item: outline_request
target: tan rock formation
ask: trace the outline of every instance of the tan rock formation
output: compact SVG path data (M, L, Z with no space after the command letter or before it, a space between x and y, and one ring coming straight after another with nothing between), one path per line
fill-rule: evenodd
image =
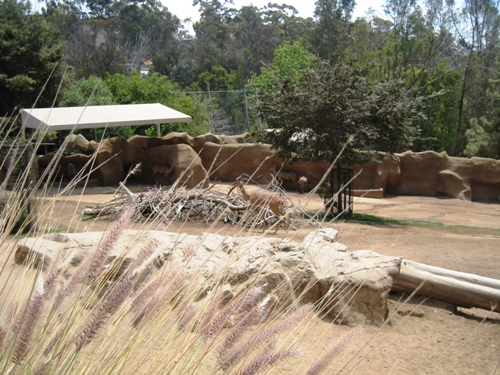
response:
M128 140L122 137L112 137L114 138L109 138L102 142L98 152L100 153L107 152L114 157L120 159L124 167L127 167L135 163L143 160L144 156L144 151L137 147L129 143Z
M107 151L100 151L96 156L96 166L99 166L98 170L99 172L99 181L101 186L117 186L119 182L125 178L125 173L124 166L122 160L114 155Z
M191 147L185 144L179 144L175 145L166 145L153 148L147 151L143 160L143 178L147 181L151 179L151 168L152 164L161 164L168 161L174 167L168 178L168 183L170 184L177 180L189 187L201 186L205 187L209 184L207 172L203 166L200 158Z
M108 258L108 263L119 257L125 265L130 265L140 251L151 239L155 239L156 251L138 267L144 281L155 269L167 266L171 269L181 269L188 274L196 274L207 287L218 284L222 280L226 280L229 294L235 294L248 282L259 289L271 302L273 309L281 309L298 300L328 308L330 316L340 323L381 325L387 316L387 296L391 287L392 276L398 269L401 259L382 256L372 252L347 252L344 245L335 242L336 229L322 229L312 232L301 244L290 240L258 236L233 237L210 233L198 236L160 231L144 231L126 230L114 241L114 248ZM65 252L65 271L70 274L76 271L73 267L95 252L104 234L100 232L86 232L24 239L19 245L15 257L16 263L31 267L39 266L43 263L50 264L59 250ZM125 266L116 270L116 278L127 271Z
M128 170L131 165L142 161L145 170L144 183L150 183L148 169L153 163L161 164L163 159L177 164L169 178L169 184L180 176L192 186L206 180L208 171L210 180L230 182L243 175L249 176L256 182L264 184L271 181L270 167L274 164L283 169L296 173L297 177L307 177L309 190L314 189L319 183L330 166L330 163L302 163L288 164L277 158L270 145L258 143L244 143L250 140L249 134L234 136L223 136L207 134L193 138L186 133L171 133L161 138L134 136L128 141L123 138L111 138L104 141L100 151L99 162L103 163L110 155L122 161L122 170ZM387 194L432 196L443 195L459 199L481 201L500 201L500 161L495 159L449 157L445 152L439 153L431 151L416 153L409 151L391 157L382 153L380 163L370 163L352 166L355 174L360 173L353 182L353 190L371 193L377 197ZM115 160L111 164L100 169L101 183L112 184L120 180L120 168ZM38 159L41 174L53 156L47 155ZM284 181L282 186L288 190L295 190L296 186L290 181ZM162 147L179 146L171 150ZM71 140L73 146L77 143L76 138ZM104 176L112 172L112 176ZM182 173L188 169L188 174Z

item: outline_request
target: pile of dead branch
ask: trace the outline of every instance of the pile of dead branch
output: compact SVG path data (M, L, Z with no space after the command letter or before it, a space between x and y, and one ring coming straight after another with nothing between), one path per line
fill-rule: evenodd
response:
M123 210L133 207L135 212L134 219L138 221L203 221L207 223L212 223L218 221L234 225L242 225L248 227L271 227L279 223L277 218L268 207L261 207L255 211L246 200L232 189L228 193L224 193L214 185L205 189L190 189L169 187L149 188L147 192L136 194L129 190L123 183L110 201L104 203L85 208L82 213L84 221L97 218L113 220L117 218ZM282 201L281 210L285 215L285 219L292 228L316 227L320 224L314 217L295 205L293 203L284 190L278 191L273 192L280 194Z

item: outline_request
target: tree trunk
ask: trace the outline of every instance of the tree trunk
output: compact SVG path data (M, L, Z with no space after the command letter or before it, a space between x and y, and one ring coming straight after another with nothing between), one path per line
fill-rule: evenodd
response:
M468 308L472 307L476 307L496 312L500 312L500 280L488 278L472 274L465 273L427 265L403 259L400 268L399 274L394 274L392 290L402 292L412 293L416 291L419 294L449 302L457 306Z

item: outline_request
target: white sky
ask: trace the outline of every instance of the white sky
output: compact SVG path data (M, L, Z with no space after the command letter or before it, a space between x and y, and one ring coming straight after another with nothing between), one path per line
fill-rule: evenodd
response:
M235 4L230 6L238 9L246 5L253 5L259 8L262 8L269 3L274 3L291 5L298 11L298 15L305 18L314 16L315 0L233 0ZM187 18L191 18L193 22L199 20L198 6L192 6L192 0L161 0L162 4L167 7L170 12L178 17L181 21ZM366 12L369 8L373 8L379 15L383 16L382 8L385 3L385 0L356 0L356 6L354 12L353 19L364 16ZM192 34L192 29L189 23L183 24Z

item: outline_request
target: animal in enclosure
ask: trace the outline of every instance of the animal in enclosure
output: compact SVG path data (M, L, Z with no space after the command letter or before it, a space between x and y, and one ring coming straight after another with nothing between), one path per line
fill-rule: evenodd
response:
M132 164L129 168L129 170L124 182L125 183L126 183L128 179L132 177L135 181L141 181L142 177L142 162L137 162L139 163Z
M288 180L292 181L297 187L297 176L295 172L281 169L276 169L276 164L273 164L271 168L270 169L272 176L281 184L282 184L284 180Z
M285 231L287 228L287 224L283 214L280 208L282 202L281 197L275 194L266 191L260 190L251 192L247 192L241 180L237 179L232 185L238 188L243 197L249 202L252 209L256 210L260 208L269 208L272 213L278 218L278 222L276 225L276 232L279 226L279 222L282 221L284 224Z
M77 170L74 164L72 163L68 163L66 167L68 175L71 180L77 175Z
M168 176L172 171L174 167L172 163L167 162L166 164L153 164L151 167L151 182L154 183L157 181L157 176L163 176L163 180L165 184L167 184L168 178Z
M301 176L298 181L297 184L297 191L301 194L302 194L306 191L307 187L308 181L307 177L303 176Z

